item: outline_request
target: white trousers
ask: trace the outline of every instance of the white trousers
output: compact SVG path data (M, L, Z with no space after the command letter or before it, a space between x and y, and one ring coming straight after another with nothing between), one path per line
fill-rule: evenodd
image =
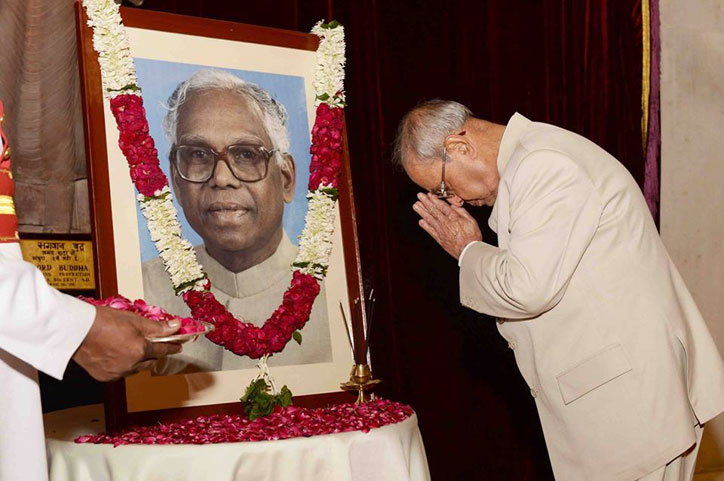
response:
M703 427L699 425L695 426L697 443L684 453L665 465L653 472L639 479L638 481L692 481L698 452L700 447L703 431Z

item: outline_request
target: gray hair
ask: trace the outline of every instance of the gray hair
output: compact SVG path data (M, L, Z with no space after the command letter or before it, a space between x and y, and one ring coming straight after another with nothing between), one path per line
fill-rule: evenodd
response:
M177 141L177 128L179 111L190 93L207 90L226 90L246 97L251 100L263 120L263 127L273 143L272 148L277 149L282 153L288 152L290 145L289 137L286 124L288 117L285 107L280 103L273 99L267 90L255 84L248 82L233 74L226 71L215 69L203 69L195 72L187 79L179 84L167 101L167 112L163 120L163 129L168 140L173 146ZM277 156L277 161L282 162L282 156Z
M457 102L448 100L436 99L421 103L408 112L403 118L400 123L394 145L393 163L401 167L411 157L420 162L429 162L442 158L444 141L447 136L461 131L467 120L473 116L472 112L465 106Z

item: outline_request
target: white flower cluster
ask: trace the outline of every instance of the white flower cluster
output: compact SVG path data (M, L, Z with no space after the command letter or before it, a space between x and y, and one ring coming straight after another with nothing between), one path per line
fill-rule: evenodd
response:
M88 24L93 30L93 42L94 48L97 52L102 75L104 94L107 98L112 98L126 89L125 93L138 93L136 72L130 50L129 42L122 21L119 11L119 5L113 0L83 0L83 5L86 10L88 18ZM129 91L128 86L137 86Z
M299 249L294 264L302 272L322 279L325 275L332 249L332 238L334 230L335 212L336 201L327 193L321 190L330 187L321 185L318 190L308 193L309 205L305 220L305 226L300 237Z
M317 52L317 61L314 84L317 97L326 97L324 101L332 106L342 105L345 99L344 88L345 66L346 62L344 28L340 25L330 28L323 28L321 20L313 28L311 32L321 38ZM319 105L322 100L317 98L315 105Z
M177 290L183 285L185 291L188 287L199 288L204 281L205 275L196 258L195 252L190 243L181 237L181 228L172 200L170 188L166 185L155 198L147 198L140 194L138 196L139 204L143 214L146 219L151 238L155 244L173 284Z

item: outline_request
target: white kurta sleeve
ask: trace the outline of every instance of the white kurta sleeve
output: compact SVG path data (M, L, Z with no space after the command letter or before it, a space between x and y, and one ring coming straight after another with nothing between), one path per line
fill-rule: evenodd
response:
M68 362L87 334L95 318L95 308L91 305L67 295L61 293L48 285L43 276L33 265L22 260L19 245L15 243L0 244L0 348L45 373L58 379L62 378Z
M509 182L509 225L499 225L498 229L509 229L509 239L505 248L498 248L483 242L472 243L462 261L460 272L460 291L462 305L496 317L516 319L534 317L554 307L563 296L569 281L591 241L598 226L603 208L599 197L590 179L574 161L559 152L544 150L533 152L523 159Z

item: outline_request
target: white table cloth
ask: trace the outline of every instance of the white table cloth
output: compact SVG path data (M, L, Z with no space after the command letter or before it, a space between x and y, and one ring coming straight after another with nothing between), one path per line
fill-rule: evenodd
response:
M115 448L111 445L75 444L72 439L84 434L94 434L105 430L102 405L92 405L49 413L44 416L50 481L290 481L429 481L430 477L423 444L415 415L399 423L372 430L368 433L353 432L283 440L203 445L126 445Z

